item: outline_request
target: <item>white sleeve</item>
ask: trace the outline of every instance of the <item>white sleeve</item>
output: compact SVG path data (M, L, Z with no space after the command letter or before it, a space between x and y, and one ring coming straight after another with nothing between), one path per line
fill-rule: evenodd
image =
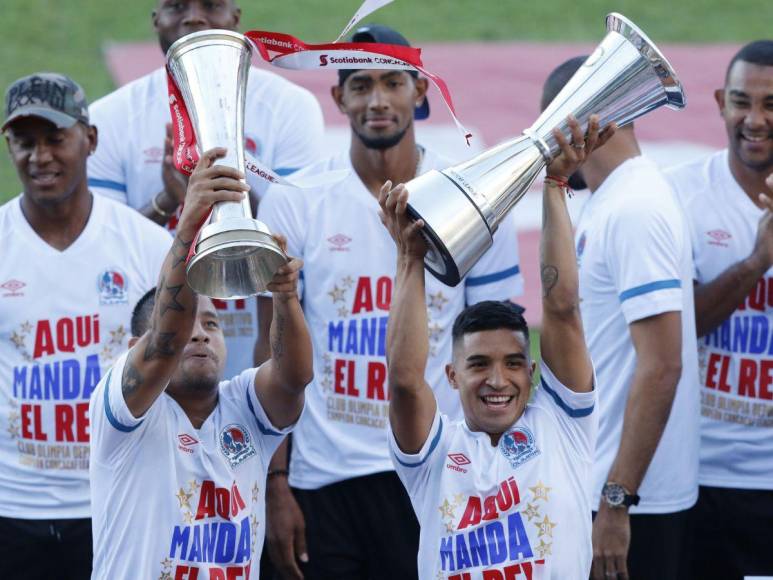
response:
M448 430L443 428L448 422L447 417L441 414L436 405L436 411L430 431L424 444L417 454L408 454L401 451L391 428L388 429L388 440L393 465L411 498L420 497L428 489L434 466L440 457L441 465L446 453Z
M589 392L575 392L560 382L545 363L540 362L540 384L535 393L535 403L549 410L556 419L561 430L566 436L566 440L580 457L587 460L592 460L595 450L596 437L598 426L598 412L596 408L596 378L594 369L593 382L593 390Z
M237 392L245 395L247 406L252 417L256 422L261 436L260 447L263 460L267 465L278 447L284 439L296 426L298 422L281 429L273 425L261 404L255 389L255 379L257 375L258 368L252 368L244 371L235 377L228 386L235 388Z
M322 144L324 125L321 109L317 99L307 90L292 86L292 90L285 91L284 110L279 113L283 117L278 125L281 132L277 137L277 143L274 158L270 161L275 172L283 176L310 165L319 160L322 150Z
M646 205L640 203L626 206L624 210L616 215L605 241L610 271L625 319L628 324L644 318L666 312L682 310L682 299L680 264L683 240L681 215L672 203L664 207L654 203Z
M520 296L523 292L524 281L521 273L519 255L517 234L515 224L514 217L511 213L503 220L493 238L493 244L470 271L464 281L465 286L466 304L471 305L486 300L504 300Z
M117 463L125 459L145 430L158 405L158 399L142 417L134 417L127 405L123 396L122 383L123 374L129 351L126 351L116 362L102 379L92 395L90 403L90 436L91 454L94 460L103 463Z
M295 257L304 258L305 239L304 214L305 205L302 201L305 196L315 196L315 191L307 191L299 192L283 186L272 186L260 204L258 210L258 219L266 225L272 233L278 233L283 235L287 238L288 255ZM303 296L304 273L301 269L298 287L299 296ZM264 293L263 296L270 296L270 293Z
M118 114L109 110L114 99L99 101L91 106L89 111L91 124L97 126L97 147L94 153L88 157L88 163L87 167L89 188L93 193L105 196L124 204L128 204L126 176L125 171L125 152L126 140L120 127L120 123L125 123L128 111Z

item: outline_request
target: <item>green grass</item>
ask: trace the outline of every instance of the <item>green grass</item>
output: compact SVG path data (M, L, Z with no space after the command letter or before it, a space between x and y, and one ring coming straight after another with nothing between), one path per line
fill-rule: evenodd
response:
M523 40L546 41L595 41L604 34L603 16L612 9L626 14L658 42L740 42L770 36L770 24L773 20L773 3L768 0L684 0L677 2L662 0L585 0L581 1L469 0L397 0L369 18L396 27L413 41L474 41ZM106 43L154 39L150 17L155 0L3 0L0 22L0 87L3 91L14 78L40 70L53 70L70 75L82 84L91 100L108 93L114 87L102 59L102 49ZM332 41L362 0L288 0L277 3L264 0L242 0L242 29L258 28L292 33L307 41ZM18 182L6 156L0 156L0 202L18 192Z

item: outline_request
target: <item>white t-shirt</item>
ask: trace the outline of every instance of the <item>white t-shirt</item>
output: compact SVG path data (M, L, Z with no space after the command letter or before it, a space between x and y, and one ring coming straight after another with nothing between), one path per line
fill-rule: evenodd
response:
M696 345L689 238L680 209L667 183L654 163L642 156L625 162L613 171L585 204L576 229L580 303L587 344L598 373L600 425L594 468L594 509L598 508L601 491L618 450L623 428L623 420L636 365L636 355L628 326L633 322L666 312L680 311L682 324L682 372L666 428L639 489L640 504L630 509L632 513L671 513L690 508L697 499L698 410Z
M291 427L280 430L272 425L261 405L254 388L256 369L248 369L234 379L220 383L218 405L200 428L195 429L182 409L172 397L163 392L143 418L134 418L123 399L121 380L127 355L123 355L95 389L89 412L93 427L91 475L94 549L93 579L135 580L139 578L258 579L259 563L265 532L265 483L269 460Z
M418 558L419 578L456 580L547 579L587 579L592 559L590 487L594 447L599 415L595 408L595 391L577 394L560 383L545 364L541 364L541 385L519 419L501 438L497 446L492 446L488 433L471 431L464 420L454 421L438 411L427 439L419 453L412 455L401 452L390 430L389 442L396 470L408 492L421 529Z
M96 193L110 197L137 209L144 207L163 187L161 175L164 148L165 126L172 121L168 103L166 71L162 68L124 86L93 103L90 108L91 123L99 128L99 143L95 154L88 158L89 186ZM252 67L249 75L245 112L245 151L280 174L285 175L317 161L321 152L323 121L320 106L311 93L273 73ZM216 306L222 322L228 353L224 376L231 377L253 366L253 350L258 332L255 297L244 301L217 301ZM265 193L266 183L247 171L247 181L259 198ZM170 220L168 227L173 230L177 222L177 216Z
M773 267L759 281L737 310L715 330L699 340L701 419L700 484L708 486L773 490ZM731 266L750 255L755 244L758 223L764 211L753 203L731 174L726 149L700 161L678 167L668 173L669 180L685 210L691 236L696 280L700 284L711 282Z
M172 239L166 231L125 206L95 195L91 213L82 234L64 251L57 250L40 238L23 216L20 195L0 207L0 336L0 516L27 519L53 519L86 518L90 516L88 479L89 439L88 401L99 380L128 345L132 309L141 296L155 285Z
M271 230L287 236L289 253L304 259L302 296L304 311L314 345L314 380L307 390L307 411L294 434L290 473L290 485L304 489L315 489L344 479L393 470L387 449L388 395L385 352L386 331L396 265L396 248L378 215L378 200L367 190L352 167L348 150L308 169L305 174L345 168L352 173L342 182L302 193L284 188L271 189L260 207L259 217ZM447 287L428 274L426 282L431 354L427 371L428 382L435 390L442 411L453 417L462 416L458 395L447 384L443 367L451 356L451 330L454 319L464 306L487 299L503 300L521 294L522 288L514 223L508 218L499 228L492 247L457 287ZM420 172L447 167L448 163L426 151Z

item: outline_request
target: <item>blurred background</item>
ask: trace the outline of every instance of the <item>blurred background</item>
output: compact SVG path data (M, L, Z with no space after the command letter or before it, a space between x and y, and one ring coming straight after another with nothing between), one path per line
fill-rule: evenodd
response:
M542 0L397 0L364 20L392 25L423 50L424 65L447 80L461 120L475 135L468 149L434 88L430 90L432 117L417 126L420 141L458 161L515 134L536 120L542 83L549 71L569 57L589 53L605 34L604 16L614 10L627 16L649 35L670 59L685 87L688 105L683 112L660 110L637 123L637 132L645 152L664 165L686 161L725 144L725 134L713 98L713 90L721 86L727 62L740 45L754 39L770 37L773 20L773 0L684 0L678 3L664 0ZM91 102L164 63L150 21L156 0L3 0L0 27L0 83L3 91L15 78L41 70L63 72L82 84ZM260 29L291 33L307 42L332 42L359 6L362 0L244 0L239 3L242 9L242 31ZM537 251L540 210L539 195L528 195L515 210L527 291L523 298L530 324L540 324ZM328 151L346 146L350 130L328 97L335 73L273 70L312 90L321 102L328 127ZM19 183L5 153L0 156L0 204L19 193ZM582 193L572 203L573 214L582 206Z

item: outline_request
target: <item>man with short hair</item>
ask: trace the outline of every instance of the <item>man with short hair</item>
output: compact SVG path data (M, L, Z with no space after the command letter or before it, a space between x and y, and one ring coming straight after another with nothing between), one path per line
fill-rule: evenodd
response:
M580 305L587 344L597 370L600 408L600 426L594 461L593 506L596 513L593 525L593 579L616 578L682 580L686 563L688 512L697 499L698 397L694 384L697 374L689 237L677 201L658 167L641 153L632 124L618 130L607 146L591 154L580 171L571 178L577 188L589 187L591 194L576 225L576 250L578 258ZM578 56L557 67L545 82L541 104L544 110L587 58Z
M0 476L0 568L5 579L46 580L52 578L81 580L89 577L92 562L89 487L89 397L102 376L126 347L132 304L154 284L170 242L170 234L123 205L90 193L87 182L87 159L97 147L97 130L90 123L85 93L72 79L56 73L38 73L16 80L6 91L3 133L24 192L0 207Z
M394 249L379 221L377 195L385 180L404 182L429 170L446 168L450 163L415 142L414 120L428 116L427 80L412 70L339 70L338 84L330 91L340 111L348 117L352 130L351 147L303 171L306 175L340 168L351 172L345 181L300 195L283 187L270 190L259 210L260 219L273 229L287 234L290 252L304 258L303 305L315 346L315 380L308 394L308 410L294 435L289 472L286 447L274 459L269 477L268 506L268 549L284 578L314 578L415 578L418 529L409 501L395 473L387 449L387 414L389 395L386 370L385 337L394 281ZM459 415L460 404L443 380L443 364L450 352L452 318L468 304L485 299L507 299L522 292L514 221L507 219L501 225L491 248L463 282L452 289L433 279L427 286L432 349L428 376L446 413ZM388 27L370 24L355 31L353 41L408 45L406 38ZM271 316L260 307L261 331Z
M693 578L702 580L773 574L773 553L769 542L773 525L773 315L773 87L773 39L748 43L733 57L726 72L725 86L714 93L727 130L728 148L701 160L673 169L666 174L684 208L692 240L694 267L696 327L699 338L701 419L700 488L693 524Z
M173 245L162 268L155 297L137 308L132 325L140 335L132 338L130 351L121 356L97 387L89 411L92 424L91 481L95 546L93 579L180 578L205 580L256 579L259 575L259 559L264 537L265 482L267 465L276 448L300 416L304 402L304 387L312 379L311 344L295 289L301 262L295 258L278 270L268 287L273 293L274 319L271 330L271 359L258 369L247 369L232 379L220 382L227 348L212 300L195 294L185 282L186 258L201 222L216 202L242 201L248 188L239 170L214 164L226 151L217 147L203 154L188 184L185 203Z
M89 184L94 192L117 200L134 208L150 219L173 230L186 192L186 178L174 168L172 156L171 118L168 101L166 69L159 68L95 102L91 107L92 120L100 132L100 146L89 162ZM245 134L245 152L283 176L318 160L321 150L323 120L319 104L310 92L269 71L251 67L247 84L244 126ZM241 11L234 0L158 0L152 19L161 49L165 53L174 42L188 34L209 29L239 30ZM229 351L224 376L230 377L253 365L253 352L257 335L257 316L255 298L215 302ZM255 213L258 199L265 193L267 183L248 173L252 208Z
M586 579L591 563L591 519L590 490L592 459L598 421L592 362L585 344L579 308L577 269L563 184L598 143L605 141L611 131L599 140L597 115L590 120L587 141L575 119L570 119L571 141L555 130L561 153L547 168L543 197L541 260L543 318L541 332L541 384L530 398L536 364L531 358L527 322L508 303L487 301L468 307L456 319L453 329L453 352L445 369L448 381L456 392L463 410L463 420L454 420L446 415L425 376L430 343L425 295L423 220L412 222L406 212L409 194L403 186L384 185L379 201L386 225L397 246L397 275L387 337L388 372L390 391L390 447L397 472L408 491L421 528L418 564L421 579L474 580L502 580L514 578Z

